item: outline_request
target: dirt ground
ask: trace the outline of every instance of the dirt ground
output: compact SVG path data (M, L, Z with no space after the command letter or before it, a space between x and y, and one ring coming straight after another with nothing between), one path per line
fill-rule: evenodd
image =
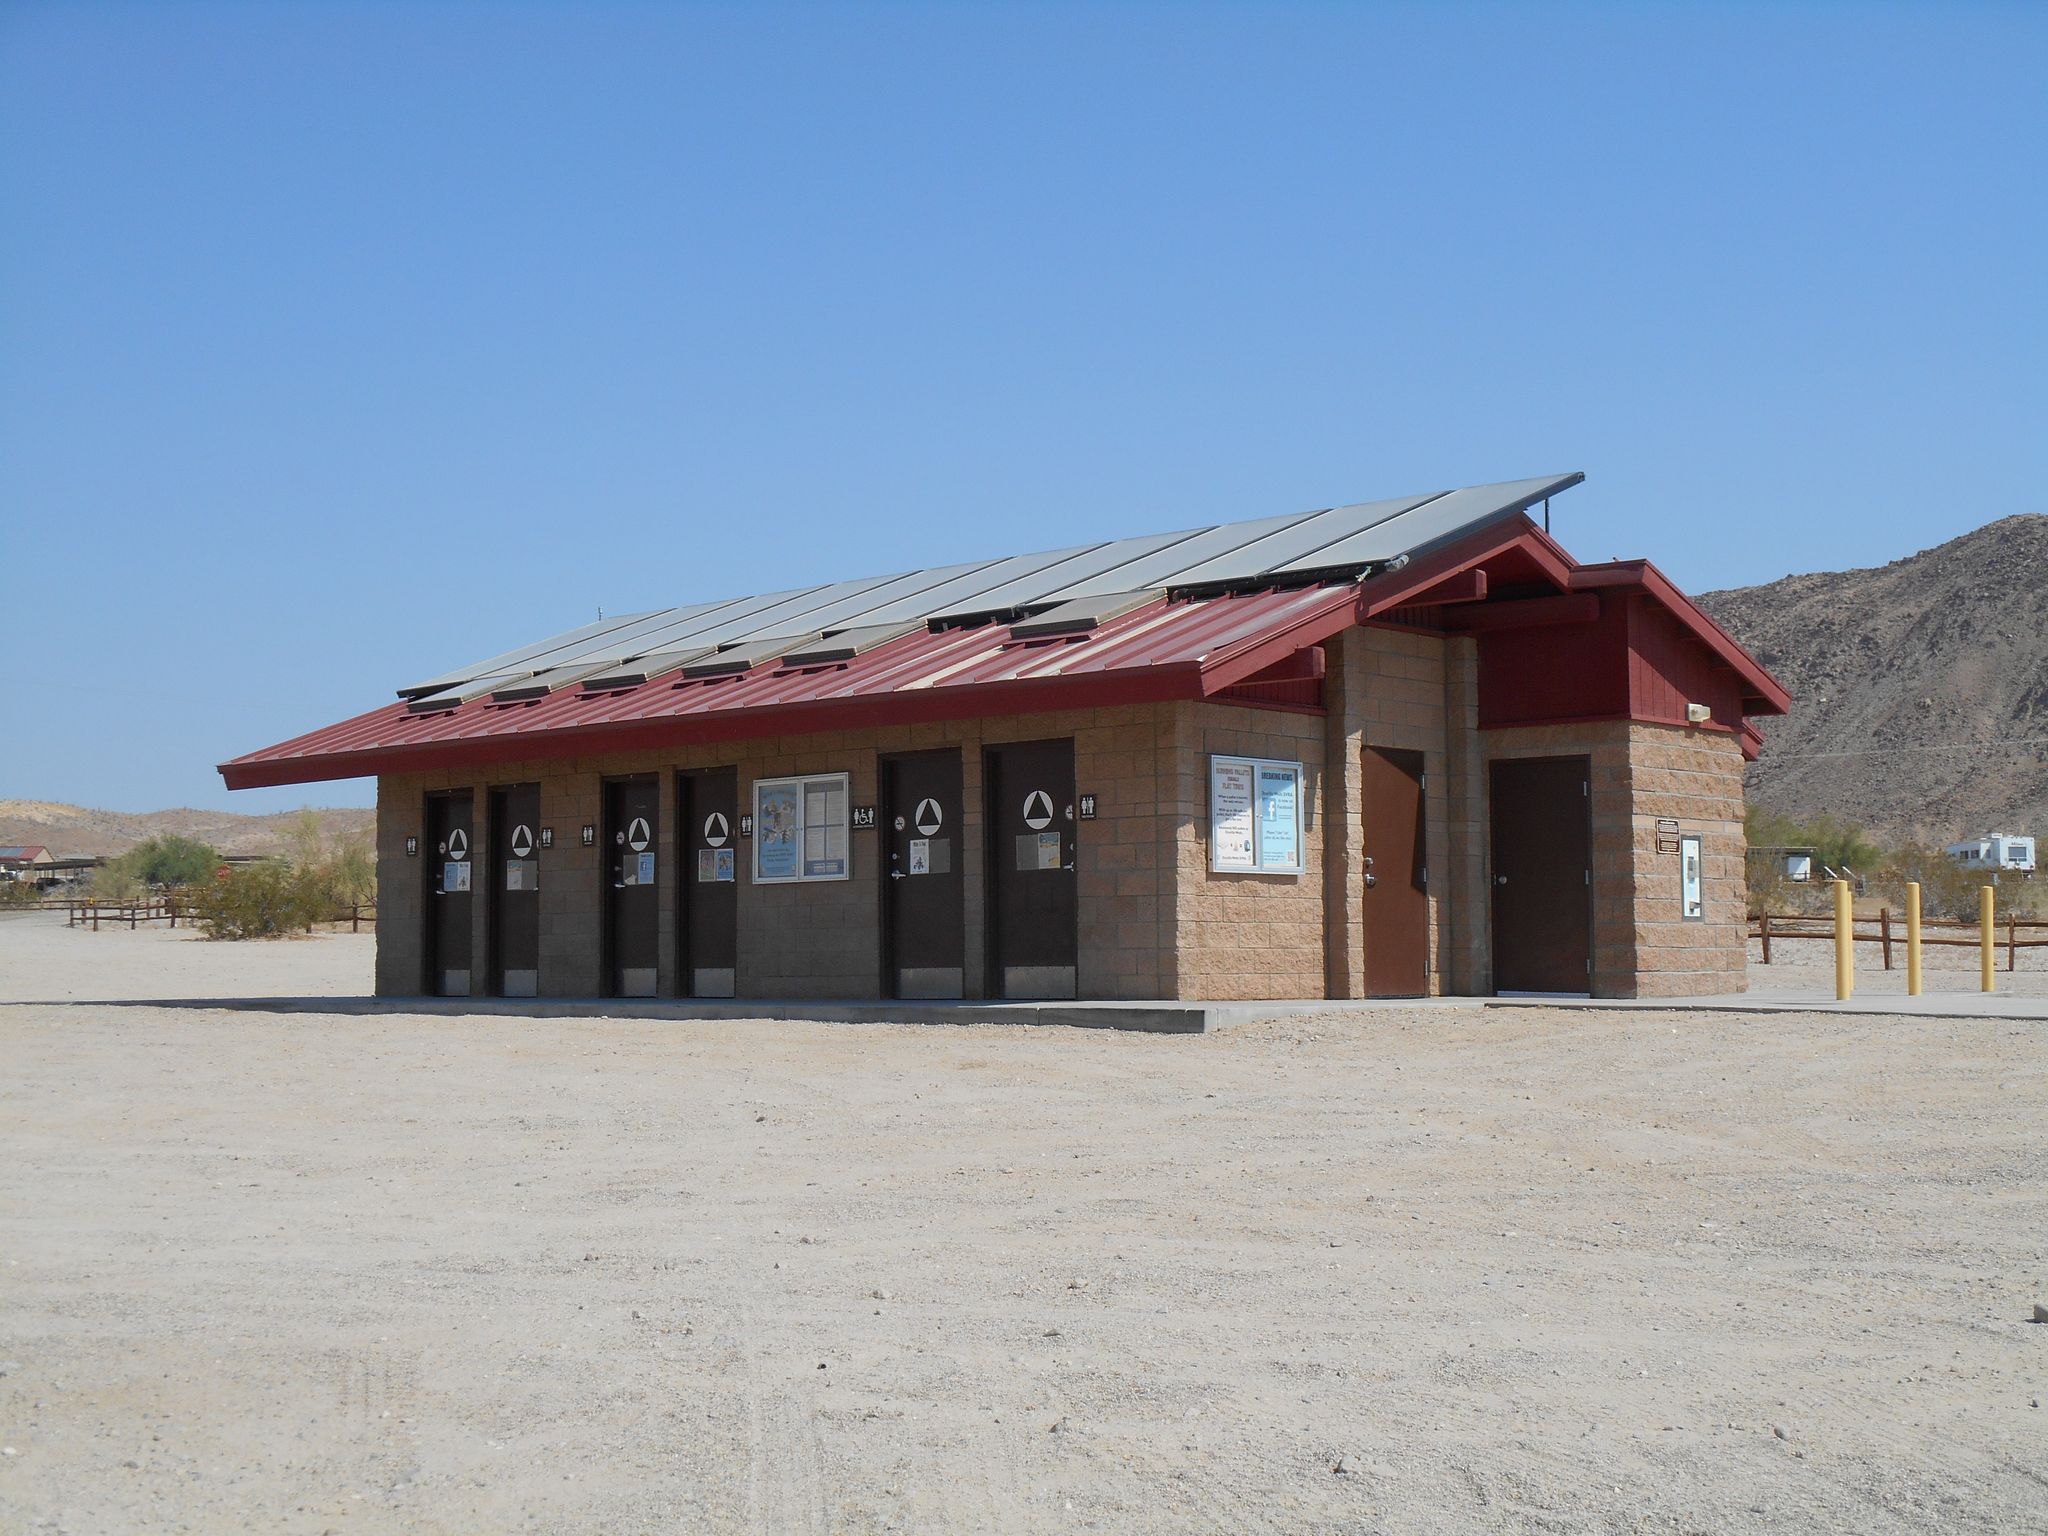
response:
M2038 1023L1576 1011L1405 1009L1182 1038L1044 1029L320 1015L104 1003L11 1003L0 1023L0 1530L94 1532L1268 1531L1903 1532L2048 1530L2048 1328L2027 1320L2048 1297L2048 1081ZM0 993L97 998L366 990L368 941L225 946L158 934L86 936L0 919Z

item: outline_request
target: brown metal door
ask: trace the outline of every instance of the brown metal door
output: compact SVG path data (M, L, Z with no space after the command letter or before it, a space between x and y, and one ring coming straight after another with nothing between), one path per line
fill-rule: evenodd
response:
M466 790L428 796L426 808L427 890L425 977L428 990L437 996L467 996L471 994L473 887L474 802L472 793Z
M985 774L990 967L996 994L1007 998L1073 998L1077 987L1077 924L1075 788L1073 742L1069 740L1007 745L988 749Z
M1584 757L1495 761L1491 766L1492 930L1495 990L1581 994L1591 990L1591 901L1590 760Z
M658 782L652 777L607 781L604 787L605 806L607 990L609 995L621 997L655 997L658 979Z
M491 790L489 826L492 848L489 870L492 886L493 987L497 996L530 998L538 994L540 907L538 868L539 787L533 783Z
M734 766L680 773L677 800L683 850L679 872L679 989L689 997L726 998L735 996L737 933L738 776Z
M963 820L963 772L958 749L885 756L881 761L882 823L886 852L882 877L884 982L898 998L960 998L965 990L965 927L961 843Z
M1361 905L1366 993L1370 997L1424 996L1428 989L1429 918L1427 896L1424 757L1420 751L1364 748L1362 840L1365 888Z

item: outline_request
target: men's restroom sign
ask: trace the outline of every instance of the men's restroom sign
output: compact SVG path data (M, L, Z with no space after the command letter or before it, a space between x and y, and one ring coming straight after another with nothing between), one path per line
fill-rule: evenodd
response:
M703 828L704 841L708 847L716 849L725 846L730 834L730 828L727 819L722 813L712 812L705 820Z
M1023 805L1023 819L1027 827L1037 831L1046 827L1053 821L1054 811L1050 796L1044 790L1034 790L1027 795Z
M936 799L926 797L919 802L914 815L915 826L921 836L928 838L937 833L943 823L943 812Z

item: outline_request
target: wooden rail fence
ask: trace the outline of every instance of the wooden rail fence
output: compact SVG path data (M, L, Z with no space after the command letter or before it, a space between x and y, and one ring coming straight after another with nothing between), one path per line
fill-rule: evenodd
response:
M1834 942L1834 927L1831 917L1767 912L1749 918L1749 937L1761 940L1762 964L1772 964L1772 940L1803 939ZM1893 970L1893 948L1905 944L1903 916L1895 923L1888 905L1875 917L1857 917L1851 922L1853 942L1881 946L1883 970ZM2008 973L2016 970L2017 954L2020 949L2048 947L2048 936L2021 937L2021 932L2038 933L2048 929L2048 920L2009 915L1995 926L2004 930L2002 939L1994 933L1994 944L2006 950ZM1972 920L1922 918L1922 946L1938 946L1980 948L1982 940L1979 924ZM1968 935L1964 937L1941 937L1942 931Z
M46 899L37 905L43 910L61 910L67 912L67 926L84 927L98 932L103 922L113 928L124 924L132 931L142 923L163 922L173 929L183 920L188 926L196 919L192 905L171 896L157 896L124 901L74 897ZM375 928L376 903L356 903L319 921L326 923L348 922L351 933L359 933L365 924Z

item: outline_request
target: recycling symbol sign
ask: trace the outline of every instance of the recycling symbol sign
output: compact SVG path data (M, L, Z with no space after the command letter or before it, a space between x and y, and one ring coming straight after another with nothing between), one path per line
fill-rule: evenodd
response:
M729 837L729 825L725 815L714 811L705 819L703 831L704 841L711 848L723 847Z
M635 817L629 824L626 834L628 844L636 853L646 850L651 840L651 831L645 817Z
M514 858L525 859L531 855L534 845L533 835L529 827L520 823L513 830L510 840L510 848Z
M1051 798L1044 790L1034 790L1027 795L1023 807L1023 818L1027 827L1036 830L1043 829L1051 823L1054 813Z
M459 828L450 832L447 844L447 856L451 861L460 862L466 860L468 850L466 834Z
M943 813L936 799L926 797L919 802L914 815L914 822L920 835L930 837L938 831L943 822Z

